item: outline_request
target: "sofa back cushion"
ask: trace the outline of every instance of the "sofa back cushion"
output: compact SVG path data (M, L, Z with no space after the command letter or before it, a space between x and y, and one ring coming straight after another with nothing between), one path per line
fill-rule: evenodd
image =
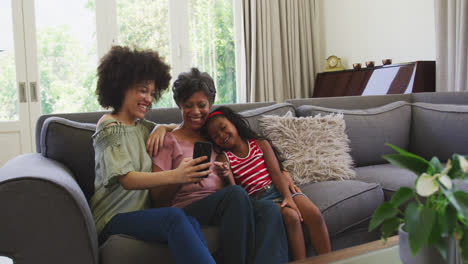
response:
M294 117L296 114L294 106L288 103L279 103L273 105L261 107L244 111L239 112L248 122L250 126L255 132L260 133L262 132L259 126L259 119L266 115L273 115L282 116L289 112L291 112Z
M46 157L56 160L69 168L88 201L94 193L95 165L92 138L96 128L96 124L82 123L69 120L59 117L49 117L44 123L42 128L40 141L41 147L41 154Z
M390 143L404 149L408 149L410 132L411 116L411 107L409 103L405 101L398 101L383 106L369 109L352 110L334 109L308 105L304 105L297 108L297 116L313 116L319 114L342 113L346 124L346 132L350 140L351 154L356 167L386 163L382 155L394 153L392 149L385 145L385 143Z
M329 108L342 109L365 109L379 107L393 102L400 101L404 101L411 102L411 94L389 94L385 95L354 96L321 97L306 98L296 99L288 99L284 101L292 104L296 107L303 105L311 105Z
M468 105L431 104L429 103L413 103L412 108L411 139L409 150L413 153L420 155L426 159L430 159L436 155L440 160L444 162L451 157L453 153L465 155L468 154Z
M458 92L431 92L415 93L411 94L412 99L411 103L422 103L445 104L467 105L468 99L468 91Z
M45 122L45 120L51 117L59 117L78 122L83 123L89 123L96 124L101 117L105 114L110 113L109 111L102 111L98 112L72 113L41 115L36 122L36 150L39 154L41 151L40 140L43 123ZM176 107L172 107L168 108L161 108L151 109L145 116L146 119L154 122L158 124L162 124L179 123L182 121L180 109ZM249 109L253 109L259 107L267 106L275 104L275 102L260 102L256 103L250 103L228 104L224 105L230 107L236 111L243 111ZM221 106L219 105L215 105L212 107Z

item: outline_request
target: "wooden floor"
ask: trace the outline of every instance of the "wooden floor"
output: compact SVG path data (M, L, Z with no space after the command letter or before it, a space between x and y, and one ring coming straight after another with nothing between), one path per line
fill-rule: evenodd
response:
M290 262L290 264L322 264L340 260L363 254L369 252L394 246L398 244L399 240L398 236L394 236L387 239L385 245L382 240L379 240L356 246L340 250L334 251L330 253L309 258L305 260L299 261Z

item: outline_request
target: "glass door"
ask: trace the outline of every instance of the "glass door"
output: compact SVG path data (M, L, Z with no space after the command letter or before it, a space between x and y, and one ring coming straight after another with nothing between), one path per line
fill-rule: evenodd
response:
M29 117L29 106L28 101L29 95L27 78L24 35L23 31L24 27L23 20L22 5L22 1L0 0L1 7L0 12L0 35L0 144L2 151L0 151L0 166L13 157L22 153L31 152L32 148Z
M97 58L95 4L94 0L76 0L72 1L52 0L0 0L2 7L0 11L0 73L0 144L3 150L0 154L0 166L13 157L21 154L35 151L35 124L39 116L45 114L95 111L99 110L95 93Z
M95 0L76 0L72 1L52 0L23 0L23 6L25 29L26 57L28 72L28 79L31 93L30 108L30 124L33 134L35 130L35 124L40 115L48 114L99 111L99 106L95 94L97 58ZM32 141L35 147L35 140L33 136Z

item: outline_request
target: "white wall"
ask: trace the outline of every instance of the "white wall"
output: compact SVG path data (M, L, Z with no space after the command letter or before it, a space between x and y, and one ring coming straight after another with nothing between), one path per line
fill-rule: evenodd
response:
M317 18L319 31L317 43L319 44L316 64L319 68L319 72L323 71L325 60L329 55L335 55L341 58L344 68L348 69L352 68L352 64L360 62L365 68L365 61L374 60L376 66L381 65L381 60L385 58L391 58L394 63L422 60L435 60L434 0L316 0Z

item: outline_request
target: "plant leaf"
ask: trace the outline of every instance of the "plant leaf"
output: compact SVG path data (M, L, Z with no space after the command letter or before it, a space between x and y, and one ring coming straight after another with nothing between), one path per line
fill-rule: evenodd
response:
M434 170L432 164L423 158L421 157L406 151L391 144L387 143L385 144L390 147L397 152L398 152L399 155L409 159L412 160L410 165L412 165L410 167L404 166L403 167L396 164L392 164L399 167L408 169L414 172L419 176L421 173L426 172L429 174L433 174ZM384 155L384 160L386 156L390 156L388 155Z
M411 203L405 211L405 221L407 228L409 243L412 254L415 255L419 249L427 243L430 234L433 226L435 215L435 211L430 208L423 207L415 203Z
M440 240L442 239L442 235L444 231L444 225L443 227L444 221L444 212L441 210L435 211L435 215L432 229L430 230L430 234L427 243L428 246L431 246L435 244Z
M384 155L383 158L395 166L402 168L407 169L413 172L418 176L428 171L432 166L430 163L423 159L418 157L418 158L411 156L407 156L399 154L390 154L388 155Z
M459 206L458 212L466 222L468 219L468 193L460 190L454 192L453 195L457 202Z
M434 169L434 174L439 173L441 173L442 172L444 168L437 157L433 157L430 161L430 163Z
M402 187L396 191L393 195L390 202L395 208L397 208L401 205L409 200L414 197L414 192L411 188L407 187Z
M468 193L463 191L457 191L453 192L444 188L442 188L442 190L450 203L454 208L457 212L460 217L466 222L468 221Z
M368 232L369 231L370 232L371 231L381 224L386 220L394 217L398 214L398 210L389 202L384 202L378 207L372 216L369 226Z
M457 212L453 205L449 204L445 207L445 225L444 225L446 228L445 232L449 235L453 234L454 231L456 226L457 218Z
M438 251L445 261L447 259L446 252L447 248L447 244L445 239L441 239L438 241L433 245Z
M451 178L453 179L458 178L462 178L464 177L464 173L461 167L459 156L458 154L453 154L452 157L452 166L450 170L448 171L447 175Z
M398 228L402 222L402 219L400 218L395 217L393 218L387 219L387 220L383 222L381 230L382 238L385 240L390 236L398 232Z
M462 257L466 263L466 260L468 260L468 227L464 225L462 225L463 236L462 237L459 244L462 252Z

